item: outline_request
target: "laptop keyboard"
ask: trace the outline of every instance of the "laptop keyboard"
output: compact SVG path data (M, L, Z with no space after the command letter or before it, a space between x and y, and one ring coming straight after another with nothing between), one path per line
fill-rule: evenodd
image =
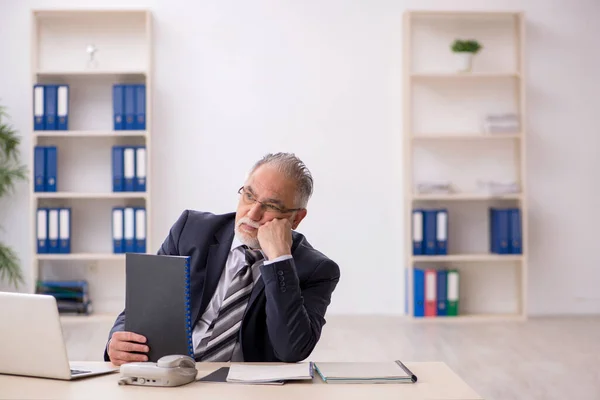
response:
M77 375L92 372L90 371L83 370L71 369L71 370L71 374L73 375Z

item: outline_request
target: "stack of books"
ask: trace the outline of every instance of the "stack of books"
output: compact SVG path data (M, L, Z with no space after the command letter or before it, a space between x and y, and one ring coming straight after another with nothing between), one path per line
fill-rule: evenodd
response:
M92 311L92 304L89 295L88 282L84 280L72 280L68 281L56 280L39 280L36 286L36 293L48 295L55 297L60 314L76 314L89 315Z

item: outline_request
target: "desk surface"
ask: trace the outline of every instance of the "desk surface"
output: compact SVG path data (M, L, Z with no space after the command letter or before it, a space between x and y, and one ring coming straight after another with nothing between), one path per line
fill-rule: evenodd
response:
M0 375L0 399L67 399L100 398L115 400L122 399L141 399L148 400L176 395L178 400L193 399L256 399L265 400L274 399L299 400L338 399L400 399L409 400L434 399L471 400L483 399L443 362L406 362L407 367L419 378L416 384L325 384L316 373L313 382L290 382L280 386L198 382L179 387L162 388L118 385L119 373L68 381L5 375ZM220 367L229 365L225 363L197 363L198 379L202 378ZM78 363L77 366L97 365L97 362Z

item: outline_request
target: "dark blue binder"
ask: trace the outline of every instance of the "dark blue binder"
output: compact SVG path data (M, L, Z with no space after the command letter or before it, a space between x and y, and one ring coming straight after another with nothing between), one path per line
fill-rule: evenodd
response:
M425 275L424 270L415 268L413 270L413 283L414 305L414 317L424 317L425 311Z
M436 255L448 255L448 232L449 234L448 226L449 222L448 213L448 209L441 209L437 210L436 217Z
M57 148L54 146L45 147L45 163L46 180L45 191L50 192L57 192Z
M34 120L34 130L45 130L45 89L44 85L36 84L34 87L33 98Z
M510 213L508 209L492 208L490 209L491 231L491 252L498 254L510 254L510 229L509 225L510 221Z
M59 208L59 253L66 254L71 253L71 208Z
M125 252L124 237L124 208L120 207L114 207L112 213L112 226L113 252L116 254L121 254Z
M509 210L510 216L510 254L522 254L522 228L520 212L519 208L513 208Z
M146 208L135 208L135 253L146 253Z
M135 90L135 117L134 129L139 130L146 130L146 84L139 84L134 86Z
M112 164L113 186L113 192L124 192L124 151L123 147L119 146L113 146L112 151Z
M136 225L135 220L135 212L134 208L130 207L126 207L124 210L124 251L127 253L133 253L136 251L135 240L135 229Z
M423 210L424 232L424 255L437 255L437 237L436 233L437 221L437 210Z
M124 120L124 86L116 83L113 87L113 122L114 130L123 130L125 125Z
M40 146L36 146L34 150L34 192L44 192L46 185L46 173L45 175L46 167L46 151L44 147Z
M69 85L57 85L57 130L68 130L69 100Z
M60 220L59 215L59 210L56 208L48 208L48 253L54 254L59 253L60 246L59 245Z
M48 210L45 208L38 208L37 213L36 229L37 233L37 253L42 254L48 253Z
M437 286L437 294L436 298L437 302L437 316L447 316L447 270L437 270L437 281L436 279Z
M125 117L124 130L134 130L136 126L136 118L135 91L135 85L124 85L124 105Z
M412 216L412 235L413 251L413 255L422 255L424 250L424 230L423 209L414 209Z
M123 147L123 158L124 162L123 167L123 191L127 192L131 192L135 191L136 182L136 149L133 147Z
M135 148L135 172L134 191L141 192L146 192L146 146L139 146Z
M57 96L57 85L45 85L45 130L57 130L57 105L58 101Z

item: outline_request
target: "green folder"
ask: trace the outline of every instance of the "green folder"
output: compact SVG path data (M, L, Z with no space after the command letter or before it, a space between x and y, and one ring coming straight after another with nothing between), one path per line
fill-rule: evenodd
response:
M459 274L458 270L448 270L447 277L447 316L456 316L460 314L458 312L459 308Z

